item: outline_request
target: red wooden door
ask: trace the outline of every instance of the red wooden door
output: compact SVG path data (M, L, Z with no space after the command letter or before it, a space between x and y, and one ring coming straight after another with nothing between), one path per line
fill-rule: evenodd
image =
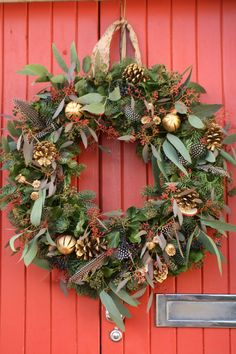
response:
M132 310L133 318L127 321L124 339L118 343L113 343L109 338L109 332L115 327L106 321L104 311L98 301L85 298L78 298L72 291L67 298L60 291L57 278L33 266L27 269L3 247L12 233L5 212L1 218L1 350L1 354L150 354L158 353L171 354L236 354L236 331L228 329L195 329L155 328L154 323L154 304L150 314L146 314L146 297L142 299L142 305L136 310ZM194 79L199 81L207 90L206 101L225 104L227 115L235 129L234 116L236 109L235 93L236 89L235 74L236 47L235 42L236 4L234 0L127 0L126 16L137 32L145 64L164 63L170 68L180 71L193 63ZM26 63L40 62L57 72L58 68L51 55L51 42L54 41L67 60L69 44L75 39L80 57L90 53L99 36L111 22L120 17L120 8L118 0L100 2L84 2L9 4L0 5L0 110L5 113L11 113L13 97L31 98L37 90L26 78L19 78L16 72ZM150 172L136 156L133 146L112 141L103 141L103 144L111 149L112 155L102 154L95 149L84 152L82 159L89 167L79 182L79 187L96 190L102 210L113 210L117 208L125 208L132 204L141 204L141 198L137 192L152 178ZM236 279L234 275L236 268L236 238L231 234L225 242L223 249L228 261L224 266L223 277L219 275L215 260L208 256L205 266L202 270L194 270L176 279L170 279L157 288L156 292L171 293L236 293ZM112 60L117 59L117 37L112 46ZM236 222L236 211L233 207L230 222ZM230 203L232 208L236 200L231 199ZM1 128L6 124L2 119Z

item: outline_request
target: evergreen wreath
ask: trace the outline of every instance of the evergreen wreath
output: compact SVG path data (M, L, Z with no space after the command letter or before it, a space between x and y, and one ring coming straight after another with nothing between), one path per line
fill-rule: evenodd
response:
M221 271L222 254L220 250L221 237L227 231L236 231L236 227L223 221L225 183L230 177L225 160L236 166L234 156L225 150L233 149L230 143L236 142L236 134L229 135L217 122L216 114L222 105L200 103L200 95L206 92L204 88L191 80L191 67L182 74L170 71L163 65L154 65L151 69L141 65L136 38L131 26L125 21L118 21L108 29L96 46L92 56L84 58L82 67L84 74L80 74L81 70L74 42L70 48L71 64L69 68L53 43L52 50L63 74L53 75L42 64L26 65L21 74L37 76L36 82L49 82L51 87L40 91L31 103L15 98L14 119L7 122L7 136L1 139L3 169L8 170L8 182L1 190L1 208L8 206L10 221L18 232L9 241L9 246L14 253L22 252L21 258L27 266L32 263L47 269L60 268L67 287L74 288L79 295L99 296L112 318L120 328L125 329L122 318L131 316L122 302L135 306L149 285L154 288L155 284L161 283L169 276L175 276L193 267L202 266L206 252L215 254ZM79 176L84 168L76 159L81 152L81 143L86 148L91 144L97 144L101 135L120 140L135 143L138 153L145 163L151 162L155 185L146 186L143 192L145 200L141 209L131 205L125 212L117 211L103 214L93 202L95 195L90 191L78 191L70 185L72 178ZM109 45L113 32L123 26L129 29L137 60L125 58L108 69Z

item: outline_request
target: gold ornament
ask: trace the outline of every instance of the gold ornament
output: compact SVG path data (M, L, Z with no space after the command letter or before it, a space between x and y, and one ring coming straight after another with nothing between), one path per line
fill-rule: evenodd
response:
M162 264L162 270L158 269L160 268L154 270L154 280L157 282L161 283L165 280L167 279L168 273L168 268L166 264Z
M162 120L162 125L166 131L170 132L174 132L180 127L181 123L181 121L180 117L176 114L176 111L173 111L173 112L166 115Z
M56 242L57 248L59 252L65 255L71 254L75 249L76 241L75 237L74 237L70 235L65 235L58 237Z
M15 180L21 184L25 184L26 182L26 177L21 174L17 175L19 176L16 176Z
M176 253L176 249L174 245L170 243L168 244L167 244L165 248L165 252L166 252L168 256L174 256Z
M159 116L155 115L153 117L153 122L157 125L159 125L161 122L161 118Z
M32 182L32 185L34 189L39 189L41 185L41 182L38 180L36 180Z
M221 128L218 124L214 123L212 123L208 129L206 133L206 137L207 147L208 150L213 151L216 149L221 149L224 136L224 135Z
M58 152L54 144L48 141L43 141L36 144L33 151L33 159L38 162L39 165L42 166L46 167L52 164L53 160L55 159L58 154Z
M32 192L30 196L30 198L34 201L36 201L39 197L39 193L37 192Z
M133 64L129 64L125 69L122 75L123 79L133 84L136 84L142 82L146 82L145 71L144 73L144 68L135 63L131 63Z
M149 116L143 116L141 119L141 123L143 124L147 124L151 122L152 120L153 119Z
M82 105L76 102L72 101L68 103L65 108L65 114L68 119L74 118L78 118L79 120L83 114L83 112L81 112Z
M150 241L146 243L146 245L149 251L150 250L151 250L155 248L157 244L158 243L152 242L154 241Z
M75 247L76 249L76 254L79 259L88 260L89 260L96 257L107 249L106 244L102 241L100 237L92 237L88 235L84 236L77 240Z

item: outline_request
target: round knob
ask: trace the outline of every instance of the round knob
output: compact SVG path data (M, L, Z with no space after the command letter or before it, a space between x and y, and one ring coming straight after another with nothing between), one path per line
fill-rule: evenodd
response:
M122 338L122 333L118 328L114 328L110 333L110 339L115 342L119 342Z

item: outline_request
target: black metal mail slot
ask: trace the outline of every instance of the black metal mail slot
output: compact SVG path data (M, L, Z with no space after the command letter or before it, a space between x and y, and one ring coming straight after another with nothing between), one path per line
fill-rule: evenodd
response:
M215 328L213 327L224 328L236 328L236 295L200 294L170 294L166 295L160 294L156 294L156 326L161 327L208 327Z

